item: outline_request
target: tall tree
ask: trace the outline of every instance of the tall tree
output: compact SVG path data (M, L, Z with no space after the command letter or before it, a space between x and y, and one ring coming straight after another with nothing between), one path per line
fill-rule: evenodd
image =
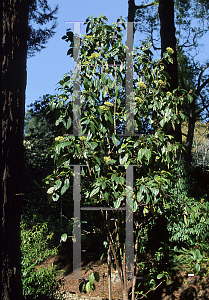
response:
M1 59L2 71L2 131L2 154L1 158L2 162L2 199L1 208L2 224L1 228L2 244L2 255L1 260L2 266L1 295L1 299L8 300L17 300L22 299L21 276L21 269L20 264L21 260L20 245L20 220L24 193L22 176L23 170L23 134L25 106L26 70L26 62L28 49L30 49L30 45L29 41L33 39L29 30L30 27L28 22L30 14L36 8L35 4L39 2L45 12L46 0L31 1L25 0L10 0L12 1L2 0L2 55ZM47 40L49 36L45 35L45 39L41 39L44 35L44 31L40 31L40 41L34 40L34 46ZM37 18L37 23L43 24L43 20Z
M1 299L22 299L20 264L21 255L20 250L20 224L21 210L23 198L23 184L22 180L23 160L23 136L24 116L26 77L27 42L28 32L28 14L29 6L27 0L15 0L11 1L3 1L3 41L2 46L3 50L2 73L2 94L3 99L2 136L3 185L2 206L2 238L3 242L2 247L2 290Z
M158 8L160 20L160 24L161 46L161 56L162 58L164 54L166 50L166 49L171 48L173 52L171 55L172 55L172 63L167 63L166 66L166 71L168 74L168 81L170 85L169 89L170 89L171 93L173 90L178 88L178 66L177 62L176 39L175 35L174 12L174 4L173 0L159 0L159 8ZM181 127L181 123L177 124L176 125L174 130L172 127L169 133L174 136L177 142L182 142ZM178 110L179 112L179 108L178 106Z

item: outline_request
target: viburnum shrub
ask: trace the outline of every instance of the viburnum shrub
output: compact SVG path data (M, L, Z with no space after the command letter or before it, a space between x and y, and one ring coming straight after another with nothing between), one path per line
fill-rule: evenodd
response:
M85 182L81 192L83 205L100 206L109 206L114 208L125 207L126 195L126 170L129 165L134 165L134 189L129 194L133 202L135 245L136 252L135 261L135 272L139 272L140 259L144 259L149 238L149 232L160 218L169 218L172 212L171 208L174 199L170 193L170 188L173 184L172 170L174 162L180 158L182 147L172 136L165 133L185 119L184 113L178 110L182 103L191 101L191 95L179 89L169 91L165 62L172 61L170 56L171 50L167 50L163 59L152 61L151 42L144 41L140 48L136 47L132 53L134 73L133 80L133 97L126 100L126 83L126 59L130 57L127 47L122 43L122 32L125 27L125 21L121 18L111 25L107 25L107 18L101 14L98 18L89 17L86 21L86 34L81 39L80 54L80 110L75 111L74 85L72 71L64 75L59 84L59 95L51 96L50 109L56 112L56 125L62 128L63 134L56 137L49 153L54 160L55 166L53 173L47 177L45 181L49 185L48 194L55 202L64 194L69 187L74 174L72 164L83 164L88 167L81 167L81 186ZM127 279L124 274L124 251L125 231L124 212L115 211L115 230L108 233L111 244L111 250L121 281L123 292L123 300L128 298ZM160 244L162 235L158 233L155 237L159 243L152 252L152 257L156 263L155 268L142 264L141 273L145 272L147 289L153 289L164 279L165 271L156 267L163 259L168 247L165 241ZM72 32L68 31L63 39L71 42L68 54L73 57L73 49ZM122 135L127 124L127 130L134 126L131 136ZM73 125L77 128L79 135L73 137ZM127 110L127 104L133 102L132 108ZM131 113L134 118L134 123L130 122ZM78 112L82 115L79 122Z
M23 293L24 299L29 300L42 299L40 300L58 299L62 299L59 293L58 294L59 290L63 284L63 279L58 279L57 276L60 275L60 272L55 270L55 266L53 264L49 267L39 267L39 265L45 261L48 257L57 253L57 248L51 249L47 249L47 243L52 239L53 233L47 235L47 223L38 224L31 229L27 231L26 224L22 223L21 226L21 235L22 269L21 267L22 275Z

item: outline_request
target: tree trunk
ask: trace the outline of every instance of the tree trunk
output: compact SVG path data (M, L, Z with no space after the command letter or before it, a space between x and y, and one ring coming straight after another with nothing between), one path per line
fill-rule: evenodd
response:
M186 142L186 156L185 158L188 163L191 164L192 160L192 155L191 153L193 141L194 135L194 130L196 121L195 108L195 97L194 97L192 102L189 108L189 113L188 126L188 130Z
M22 180L23 168L23 138L24 122L25 100L26 76L27 43L28 33L28 0L3 0L3 25L2 54L2 148L2 197L2 202L1 206L2 222L1 230L2 236L2 264L1 299L6 300L17 300L22 299L21 270L20 233L20 223L23 195L23 184Z
M128 292L127 288L123 290L123 300L128 300Z
M135 21L135 17L136 9L135 0L129 0L128 3L128 22L133 22ZM135 34L135 29L134 32Z
M159 14L160 20L161 50L161 57L163 57L163 53L165 52L167 47L169 47L173 49L174 50L174 54L172 56L173 60L173 64L169 63L166 70L168 73L170 77L168 81L170 85L169 91L170 89L171 93L174 89L178 88L178 67L177 63L176 40L175 36L174 13L174 4L173 0L159 0ZM172 129L167 133L173 135L176 141L182 143L181 126L181 124L176 124L176 126L175 130Z

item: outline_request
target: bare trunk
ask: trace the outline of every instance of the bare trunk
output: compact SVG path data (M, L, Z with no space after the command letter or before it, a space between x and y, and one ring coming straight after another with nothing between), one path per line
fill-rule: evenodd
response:
M190 165L192 161L192 156L191 152L192 148L194 134L195 122L196 122L195 109L195 99L194 98L192 103L189 109L188 130L186 144L186 160Z
M23 195L23 184L22 180L23 168L23 135L24 121L25 99L26 77L27 42L28 18L28 0L10 0L12 1L3 0L3 28L2 51L2 112L2 168L3 172L2 177L2 207L1 211L2 217L2 224L1 228L2 238L2 264L1 299L6 300L17 300L22 299L21 270L20 235L20 223Z
M112 291L111 276L111 263L110 248L110 242L109 240L108 254L107 252L108 268L108 286L109 300L112 300ZM106 211L106 216L108 227L108 231L110 230L110 226L109 211Z
M163 53L165 52L167 47L169 47L173 49L174 50L174 54L172 55L173 61L172 65L171 63L167 64L167 68L166 70L171 78L168 81L170 85L170 91L172 92L173 90L178 88L178 66L177 62L176 41L175 35L174 12L174 4L173 0L159 0L159 10L160 24L161 46L161 57L163 57ZM171 129L166 133L173 135L176 141L182 143L181 124L180 122L180 124L176 124L175 130ZM177 109L180 110L180 108Z
M124 289L123 292L123 300L128 300L128 293L127 289Z

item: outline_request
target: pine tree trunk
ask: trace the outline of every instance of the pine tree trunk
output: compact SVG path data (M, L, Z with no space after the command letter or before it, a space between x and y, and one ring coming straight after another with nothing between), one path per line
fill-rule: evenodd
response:
M174 54L172 56L173 60L173 64L169 63L166 70L170 76L170 78L168 81L170 85L170 89L171 93L174 89L178 88L178 66L177 62L176 41L175 33L174 14L174 4L173 0L159 0L159 10L160 24L161 46L161 57L163 57L163 53L165 52L167 47L169 47L173 49L174 50ZM171 129L168 133L174 136L176 141L180 142L181 144L182 140L181 129L181 124L176 124L176 126L175 130Z
M2 140L2 197L1 210L2 224L1 228L2 238L2 262L1 299L6 300L17 300L22 299L21 270L20 231L20 223L23 193L23 184L22 180L23 168L23 136L24 122L25 100L26 76L27 43L28 33L28 0L3 0L3 28L2 51Z

